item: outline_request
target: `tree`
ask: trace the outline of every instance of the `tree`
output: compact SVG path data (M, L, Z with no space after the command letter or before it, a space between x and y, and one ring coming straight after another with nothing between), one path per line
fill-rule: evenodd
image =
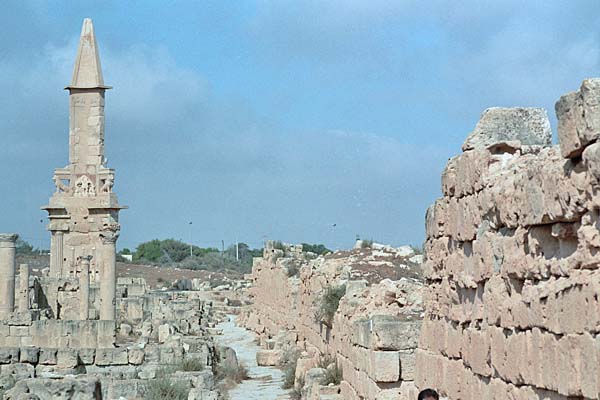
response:
M31 255L35 253L33 246L24 240L18 238L15 245L16 249L16 253L20 255Z
M141 261L150 262L158 262L162 255L161 245L161 241L157 239L147 242L138 245L134 254L133 259L134 262L143 262Z
M302 243L303 249L303 251L310 252L314 253L318 255L321 255L332 252L322 244L314 244Z

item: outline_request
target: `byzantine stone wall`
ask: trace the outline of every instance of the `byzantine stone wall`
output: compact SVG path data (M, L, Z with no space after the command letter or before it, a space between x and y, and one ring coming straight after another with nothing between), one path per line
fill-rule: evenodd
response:
M424 271L428 286L425 292L426 314L422 329L417 359L417 386L435 388L450 399L598 399L600 392L599 360L600 291L600 195L600 143L596 142L600 134L600 79L585 80L579 91L564 95L556 104L559 146L551 146L550 125L542 109L488 109L463 146L463 153L449 160L442 177L443 196L427 211Z
M413 278L396 276L397 280L385 279L372 275L383 269L400 270L400 275L416 276L413 270L414 263L407 260L415 255L410 249L399 250L381 246L377 249L358 249L348 252L339 252L313 259L297 246L278 250L267 245L264 258L255 259L252 276L253 285L250 291L254 303L247 313L241 315L239 321L248 328L261 334L268 349L258 353L259 363L276 364L285 356L284 345L292 341L304 351L298 362L296 373L297 382L306 381L303 398L318 398L331 392L331 387L320 387L318 380L311 385L311 376L317 376L320 372L317 366L320 356L327 354L333 356L341 369L343 377L337 392L342 399L375 399L384 396L403 399L416 398L414 379L414 352L417 346L421 313L421 282ZM346 291L331 322L327 323L315 318L325 289L345 285ZM419 255L413 261L420 262Z

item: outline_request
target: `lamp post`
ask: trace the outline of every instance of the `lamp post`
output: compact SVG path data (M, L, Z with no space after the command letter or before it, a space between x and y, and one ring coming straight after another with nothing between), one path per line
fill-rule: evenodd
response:
M190 234L190 257L194 256L193 255L192 237L192 221L189 222Z

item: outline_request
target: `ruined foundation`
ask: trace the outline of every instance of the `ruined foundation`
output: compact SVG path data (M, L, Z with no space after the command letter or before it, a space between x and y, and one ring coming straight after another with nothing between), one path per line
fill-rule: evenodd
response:
M411 268L418 268L421 259L407 246L399 249L378 245L378 249L357 249L350 252L337 252L325 257L303 252L301 246L282 245L283 249L273 248L274 242L268 241L263 258L255 259L251 278L253 285L249 292L254 302L250 309L240 316L240 323L261 335L265 350L258 353L258 362L268 365L279 365L295 347L302 352L295 371L297 385L302 384L303 399L329 398L354 399L394 398L408 400L416 397L414 378L414 363L420 325L422 283L412 277ZM345 285L345 292L331 321L316 318L319 312L321 297L326 289ZM320 382L326 372L317 366L320 361L328 356L333 358L342 374L340 386L322 386ZM405 277L393 280L370 275L381 266L406 269Z

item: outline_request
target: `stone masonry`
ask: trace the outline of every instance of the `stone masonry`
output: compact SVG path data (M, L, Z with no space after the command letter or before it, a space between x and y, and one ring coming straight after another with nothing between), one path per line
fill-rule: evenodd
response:
M365 277L378 268L406 269L406 275L411 276L408 264L419 264L421 256L416 256L408 246L398 249L375 244L374 248L356 249L350 252L338 252L316 258L314 254L303 252L301 246L284 244L277 249L273 241L268 241L262 258L255 258L251 278L253 285L249 292L254 304L240 316L238 322L260 334L265 349L257 354L259 364L276 365L290 352L289 347L297 346L302 352L296 368L296 384L304 382L303 399L376 399L390 398L406 400L415 398L414 375L415 354L421 322L421 293L422 283L415 279L402 277L397 280L375 278L371 283ZM346 291L331 322L319 321L315 316L325 289L346 285ZM334 358L343 375L339 388L320 386L318 376L324 372L316 366L325 354Z
M114 320L116 300L116 241L119 235L118 212L125 207L119 204L113 189L115 178L114 170L106 167L104 147L104 111L105 93L110 87L104 85L97 44L91 19L85 19L83 25L71 84L65 88L69 91L70 105L69 164L64 168L56 169L53 178L56 190L47 206L43 207L49 214L49 229L51 233L51 249L50 278L57 280L68 278L79 278L82 292L88 291L90 284L99 285L98 318L105 320ZM49 302L55 316L60 319L58 300L51 291ZM82 312L70 317L86 319L90 316ZM88 302L87 298L81 297L80 302Z
M584 80L579 90L561 97L556 106L559 146L550 146L551 134L545 113L538 109L491 109L486 111L463 147L464 153L451 159L442 175L443 197L427 210L424 272L428 285L425 291L426 314L422 329L416 367L416 386L436 388L450 399L597 399L600 395L599 360L600 292L600 195L600 105L600 79Z

